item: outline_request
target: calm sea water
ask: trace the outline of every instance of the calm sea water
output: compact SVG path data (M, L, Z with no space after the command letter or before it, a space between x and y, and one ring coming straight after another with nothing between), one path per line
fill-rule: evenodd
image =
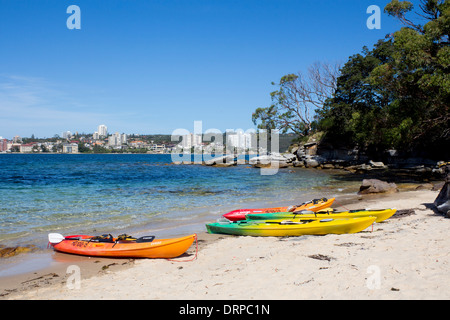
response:
M328 172L317 170L280 170L278 174L271 176L261 176L260 170L244 165L228 168L220 168L197 165L172 165L170 155L95 154L91 155L0 154L0 245L34 244L43 247L47 246L47 233L54 232L65 234L117 234L151 230L158 235L205 231L203 223L231 210L246 207L257 207L264 204L282 205L299 203L318 196L332 196L334 191L322 188L337 183Z

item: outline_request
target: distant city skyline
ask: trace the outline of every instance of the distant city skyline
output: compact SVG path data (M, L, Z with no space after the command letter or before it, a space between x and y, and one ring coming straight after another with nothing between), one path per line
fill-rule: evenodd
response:
M367 7L377 4L382 10L390 0L364 0L344 3L330 0L309 1L285 0L209 1L205 0L179 1L138 1L110 0L107 5L101 2L78 0L73 3L81 8L81 29L68 29L66 25L68 4L57 0L43 1L16 1L0 0L0 136L10 139L15 136L49 138L67 131L93 133L100 123L107 124L110 132L145 134L169 134L179 127L193 131L192 122L202 120L205 128L216 128L224 132L228 129L250 129L255 127L251 120L254 109L271 105L270 92L277 90L270 82L277 82L286 74L304 71L315 62L346 62L349 56L360 53L364 45L370 47L387 34L399 29L399 23L382 12L380 29L368 29L367 24Z

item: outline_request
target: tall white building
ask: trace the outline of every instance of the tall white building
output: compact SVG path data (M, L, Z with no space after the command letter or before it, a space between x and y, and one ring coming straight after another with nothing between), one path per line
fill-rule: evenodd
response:
M62 133L62 137L65 139L70 139L72 135L70 131L66 131Z
M188 149L193 148L191 147L201 146L202 144L202 135L200 134L195 134L191 133L183 136L183 139L181 144L183 148Z
M227 145L230 147L235 147L241 149L249 149L256 148L256 136L252 133L245 133L241 131L239 131L234 134L228 134L227 132Z
M111 146L120 146L127 143L127 135L125 134L121 134L117 132L116 133L108 137L108 145Z
M106 137L108 135L107 126L105 125L99 125L98 127L98 131L97 131L99 136L102 137Z

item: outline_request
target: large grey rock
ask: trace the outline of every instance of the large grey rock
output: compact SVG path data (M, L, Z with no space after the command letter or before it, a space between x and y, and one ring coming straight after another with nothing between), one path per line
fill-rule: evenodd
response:
M271 154L254 157L249 160L249 164L250 164L256 167L261 167L270 166L271 163L275 163L278 162L280 166L280 167L284 167L288 165L293 163L296 159L296 156L292 154L287 154L271 153Z
M207 166L222 165L232 165L236 164L236 157L231 155L228 155L220 157L215 157L211 159L204 162L204 164Z
M326 162L326 159L320 156L311 156L307 155L303 160L306 168L314 168L318 167L322 164Z
M307 158L304 160L305 166L305 167L310 168L315 168L319 166L320 165L319 161L316 160L312 158Z
M305 167L305 165L303 161L301 161L295 160L297 161L293 161L293 163L292 163L294 167Z
M369 164L373 169L385 169L388 167L382 162L375 162L371 160L370 159Z
M382 193L391 193L398 192L398 189L395 183L389 183L376 179L364 179L361 186L359 191L358 194Z

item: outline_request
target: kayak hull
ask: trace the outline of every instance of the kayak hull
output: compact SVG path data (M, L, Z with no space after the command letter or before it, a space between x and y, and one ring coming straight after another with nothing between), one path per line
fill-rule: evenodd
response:
M396 209L368 210L365 209L361 210L357 210L338 212L320 212L304 214L288 212L278 213L254 214L250 214L246 216L246 220L291 220L295 221L299 219L312 219L317 218L324 219L328 218L339 219L345 218L343 219L362 217L367 217L372 216L376 218L375 222L378 223L388 219L394 215L397 210Z
M360 217L362 218L339 219L313 219L300 220L295 222L291 221L284 222L276 221L249 221L227 222L220 222L208 224L206 226L209 233L227 234L231 235L248 236L277 237L295 237L305 235L315 235L338 234L356 233L362 231L374 223L376 217Z
M257 214L274 213L283 212L287 212L289 207L277 207L275 208L249 209L240 209L232 211L223 215L223 217L231 221L240 221L246 219L246 215ZM303 210L316 211L331 207L335 199L336 198L332 198L325 201L321 201L317 203L307 203L296 208L294 212L298 212Z
M93 236L82 235L65 237L66 239L56 244L51 244L55 251L72 254L87 256L121 258L174 258L179 256L186 252L192 244L196 238L195 234L184 237L169 239L155 239L154 241L141 243L127 241L114 243L108 242L104 242L88 241Z

